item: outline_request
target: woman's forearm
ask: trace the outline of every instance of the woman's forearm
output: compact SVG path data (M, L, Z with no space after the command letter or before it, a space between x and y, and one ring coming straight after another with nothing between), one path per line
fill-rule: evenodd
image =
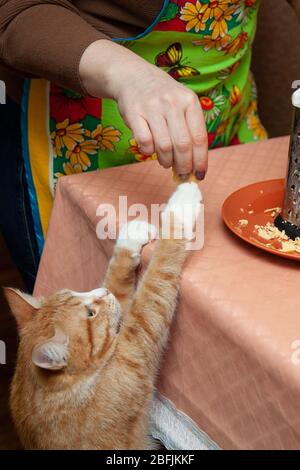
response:
M164 71L140 57L130 50L108 39L103 33L99 32L83 19L71 3L66 0L54 0L42 2L35 0L4 0L0 5L0 59L16 71L47 79L61 86L97 97L108 97L116 100L122 117L133 133L142 152L146 154L157 153L159 161L166 169L174 164L177 173L185 175L195 171L205 175L207 164L207 133L201 106L195 93L174 79ZM22 4L29 7L7 11L8 6Z
M112 98L117 101L120 112L125 122L132 130L141 151L147 155L156 152L161 165L167 168L174 165L178 174L185 175L195 171L204 176L207 166L207 132L203 114L199 100L196 94L174 79L164 71L140 57L130 50L118 44L103 39L91 44L82 55L79 68L81 79L84 87L89 94L96 97L105 97Z
M130 50L119 44L109 40L101 39L89 45L82 55L79 66L80 78L83 86L91 96L112 98L118 100L120 89L124 86L130 87L142 74L157 72L158 76L164 77L165 73L161 71Z

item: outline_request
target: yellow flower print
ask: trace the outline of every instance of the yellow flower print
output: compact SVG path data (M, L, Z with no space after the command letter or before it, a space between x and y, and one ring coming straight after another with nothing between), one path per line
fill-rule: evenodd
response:
M66 147L68 150L72 150L77 143L81 143L84 139L83 134L84 134L84 130L81 123L69 124L69 120L67 117L65 120L56 124L56 129L51 133L51 137L53 148L53 152L54 156L62 156L62 148Z
M228 8L230 3L231 3L231 0L209 0L209 2L205 4L202 5L200 9L200 13L203 14L202 21L206 23L209 19L213 19L217 21L219 21L224 13Z
M225 35L227 36L216 38L218 39L214 39L210 36L205 36L202 38L198 40L192 41L194 45L204 46L203 47L204 51L207 52L211 49L215 47L218 51L224 50L229 43L231 39L230 35Z
M180 19L186 22L186 31L190 31L192 29L196 30L195 31L195 32L204 31L206 27L204 22L202 21L202 17L201 10L202 6L199 0L197 0L195 4L188 2L182 7Z
M128 151L133 154L134 154L135 158L139 161L155 160L157 159L157 155L158 154L154 153L151 155L145 155L141 153L138 147L137 143L135 139L130 139L129 141L130 147Z
M268 136L266 131L257 115L253 113L254 114L249 114L247 118L247 122L248 128L253 132L255 140L262 140L267 139Z
M248 33L242 32L225 48L226 52L226 55L231 54L235 57L239 51L240 49L244 48L245 45L249 38Z
M97 153L98 149L98 145L96 140L86 140L85 142L79 143L71 150L67 150L66 154L66 158L68 158L72 167L79 165L81 166L83 171L87 170L91 166L91 162L88 155L93 155Z
M228 30L228 24L227 24L232 18L233 8L229 8L223 12L222 13L218 19L214 19L211 24L209 30L212 31L212 38L213 40L217 40L218 38L222 38L227 36Z
M120 141L121 132L117 129L112 126L108 126L104 127L100 124L96 127L96 129L92 131L91 135L92 139L96 140L100 149L100 150L105 151L105 150L114 151L115 149L114 143Z
M63 169L64 173L59 172L55 173L55 177L58 178L62 176L70 175L80 173L82 172L82 168L81 165L77 164L76 163L73 167L70 162L68 162L63 164Z
M248 108L248 112L251 113L256 113L258 110L258 104L256 99L255 99L253 100L252 100Z
M230 94L230 101L232 105L233 106L237 105L240 102L241 98L241 93L237 85L234 85L233 88L232 92Z

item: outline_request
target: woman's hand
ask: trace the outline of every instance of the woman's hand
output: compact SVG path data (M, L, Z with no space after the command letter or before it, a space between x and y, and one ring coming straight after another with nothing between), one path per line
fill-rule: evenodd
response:
M163 167L168 168L174 165L178 175L185 175L194 172L199 179L203 179L207 168L207 133L203 113L197 95L163 71L138 56L128 49L115 43L105 40L100 40L91 44L83 54L80 64L80 75L86 90L91 96L112 98L117 101L120 112L126 124L132 131L142 153L149 155L156 152L160 163Z

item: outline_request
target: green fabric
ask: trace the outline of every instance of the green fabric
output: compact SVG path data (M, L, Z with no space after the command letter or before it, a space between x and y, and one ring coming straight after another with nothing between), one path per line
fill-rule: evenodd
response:
M259 0L238 1L218 0L219 1L205 0L203 1L177 2L169 2L158 25L149 34L137 40L124 41L123 45L153 64L169 62L163 69L171 74L178 69L184 71L184 67L192 68L197 75L177 78L198 95L203 108L208 130L210 148L227 145L231 143L243 143L266 138L266 133L259 120L257 113L257 103L255 85L250 73L251 47L255 32ZM102 129L113 128L119 133L118 141L113 143L113 149L100 149L98 156L98 166L104 168L147 159L138 152L131 131L126 127L115 103L105 98L102 102ZM205 23L202 15L202 30L196 32L197 26L201 25L201 20L191 30L187 31L190 26L188 19L195 17L194 24L198 10L205 9L210 9L210 17ZM225 36L213 39L214 28L223 21L227 29ZM220 10L223 16L217 22L216 18ZM176 53L172 55L172 45L178 45L173 49ZM169 29L160 30L162 26ZM185 31L177 30L184 27Z

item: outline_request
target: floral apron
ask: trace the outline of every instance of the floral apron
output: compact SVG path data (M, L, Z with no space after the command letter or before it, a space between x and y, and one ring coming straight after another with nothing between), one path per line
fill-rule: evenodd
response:
M198 95L206 120L210 149L235 143L243 143L266 138L266 132L258 120L256 90L250 73L251 47L255 32L259 0L165 0L162 9L154 22L144 33L129 39L114 39L140 56L159 67L194 91ZM120 116L117 105L113 100L85 97L41 79L32 79L25 82L22 106L22 128L23 152L37 240L41 252L48 225L56 181L61 176L153 159L157 156L145 156L140 152L131 132Z

